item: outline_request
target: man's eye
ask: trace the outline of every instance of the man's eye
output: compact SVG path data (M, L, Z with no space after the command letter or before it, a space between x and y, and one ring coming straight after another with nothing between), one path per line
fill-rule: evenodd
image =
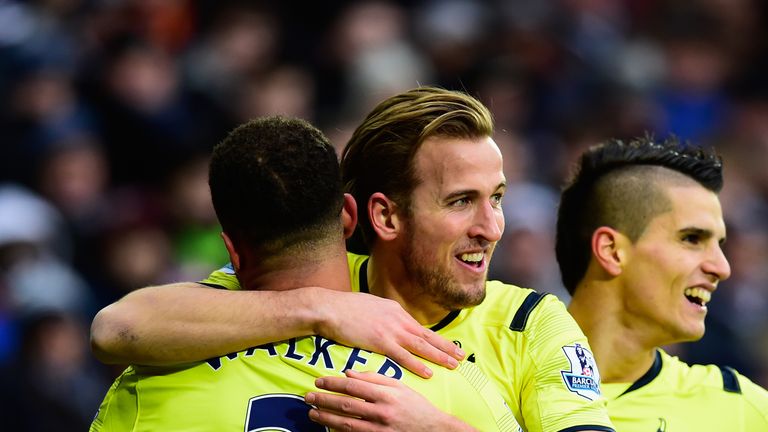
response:
M700 237L697 235L693 234L690 234L683 236L682 240L687 243L694 244L694 245L700 243Z
M451 202L451 206L458 207L467 205L469 202L470 201L466 198L459 198L461 199L457 199Z
M494 194L491 198L491 202L495 205L501 205L503 199L503 195L500 193L496 194Z

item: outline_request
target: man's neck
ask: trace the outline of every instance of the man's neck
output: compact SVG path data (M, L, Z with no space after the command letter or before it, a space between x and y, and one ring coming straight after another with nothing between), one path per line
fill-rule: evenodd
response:
M636 326L629 320L618 299L610 295L607 291L614 288L603 286L579 286L567 310L575 319L588 339L600 372L602 382L631 383L643 376L652 366L655 358L656 345L648 339L647 332Z
M396 301L415 319L423 325L432 325L437 323L451 312L438 304L408 277L400 257L390 253L382 253L374 247L369 258L367 279L371 294Z
M280 291L312 286L316 286L341 291L350 291L351 287L346 253L341 244L342 248L337 246L319 249L313 252L312 256L296 257L267 257L249 256L246 262L237 274L243 288L250 290L263 290Z

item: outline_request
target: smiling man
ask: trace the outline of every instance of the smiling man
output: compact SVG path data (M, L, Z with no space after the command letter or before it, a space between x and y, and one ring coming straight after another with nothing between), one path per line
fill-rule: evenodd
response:
M645 137L628 143L613 141L590 149L582 155L575 175L562 194L558 218L556 251L564 283L573 297L569 309L590 340L602 377L604 391L613 423L619 431L747 431L768 430L768 393L730 368L707 365L688 365L664 352L659 346L697 340L704 336L707 305L719 282L729 277L731 269L720 247L727 234L718 195L723 183L721 160L713 154L683 146L674 140L657 143Z
M506 186L501 152L493 139L493 123L489 110L477 100L463 93L428 87L414 89L389 98L377 105L356 129L344 151L341 166L345 189L353 195L360 209L367 209L368 217L357 220L371 258L360 255L353 266L353 283L359 290L398 301L419 322L461 346L482 371L498 384L524 431L612 431L599 390L599 372L587 377L574 352L579 345L588 353L588 342L559 299L498 281L486 281L489 262L505 227L501 204ZM343 421L335 416L344 400L332 395L318 393L319 420L334 428ZM325 389L339 392L352 383L333 378ZM366 412L365 404L350 401L353 415Z
M461 347L471 361L498 387L521 427L528 432L587 431L613 431L599 388L600 376L583 333L557 297L496 281L486 281L489 262L505 227L501 204L506 185L501 152L493 139L493 120L488 108L465 93L423 86L391 97L378 104L356 129L344 151L341 162L343 183L363 215L358 221L364 247L355 252L370 251L370 256L348 253L353 290L396 301L419 323ZM266 304L274 317L317 316L318 302L265 300L261 293L241 292L235 301L226 301L212 289L171 290L156 287L139 291L98 314L93 327L94 346L102 347L106 358L146 357L153 348L173 346L188 358L202 359L253 346L254 334L263 340L266 329L283 330L274 340L295 337L284 317L279 327L268 318L252 311ZM318 408L309 412L313 420L339 430L382 430L389 425L387 419L418 415L430 409L402 398L377 398L387 403L370 403L388 389L359 377L327 377L318 382L318 387L357 398L312 391L306 399ZM338 304L335 313L341 317L364 312L365 316L348 328L367 327L380 311L361 302L366 297L358 294ZM216 272L203 283L240 291L238 279L226 270ZM389 322L379 333L385 338L399 326ZM154 354L153 360L173 361L166 350ZM169 306L180 301L188 305L182 313ZM362 343L351 339L344 341L361 347ZM418 424L412 424L402 430L414 430ZM163 320L151 320L162 313Z

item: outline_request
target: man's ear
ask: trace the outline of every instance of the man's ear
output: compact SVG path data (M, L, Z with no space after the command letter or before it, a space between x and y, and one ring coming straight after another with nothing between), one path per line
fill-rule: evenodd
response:
M225 232L222 232L221 235L230 258L230 262L232 265L236 273L239 273L240 267L240 255L236 250L232 240Z
M344 238L347 239L351 237L356 227L358 218L357 205L355 200L351 194L345 193L343 207L341 213L342 222L344 230Z
M618 276L622 271L626 264L628 250L627 249L631 244L630 239L620 232L607 226L603 226L596 229L593 233L591 241L592 255L602 269L612 276Z
M368 215L372 226L378 237L385 241L394 240L399 234L402 227L402 222L401 215L397 213L398 208L396 203L390 199L383 193L378 192L371 195L368 201Z

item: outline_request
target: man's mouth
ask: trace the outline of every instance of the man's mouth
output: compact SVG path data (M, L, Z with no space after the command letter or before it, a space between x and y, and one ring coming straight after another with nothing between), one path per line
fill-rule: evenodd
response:
M458 258L463 262L468 265L476 267L480 267L483 263L484 253L480 252L475 253L464 253L459 255Z
M711 292L703 288L699 287L692 287L690 288L686 288L684 292L685 297L692 303L701 306L705 306L711 299Z

